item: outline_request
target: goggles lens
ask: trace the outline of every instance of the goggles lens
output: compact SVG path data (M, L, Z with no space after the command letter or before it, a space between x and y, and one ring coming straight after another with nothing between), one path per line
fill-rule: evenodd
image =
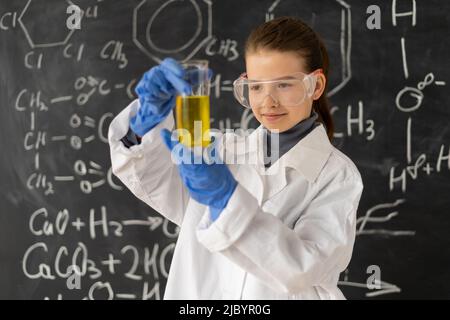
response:
M280 104L284 106L295 106L301 104L307 97L311 97L314 91L316 80L315 72L308 75L302 73L298 73L285 79L260 81L247 79L245 74L233 82L234 91L234 95L240 104L247 108L256 107L261 106L265 98L269 95Z

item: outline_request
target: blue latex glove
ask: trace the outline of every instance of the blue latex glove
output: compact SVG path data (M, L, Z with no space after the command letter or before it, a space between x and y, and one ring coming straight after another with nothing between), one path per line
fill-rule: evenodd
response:
M206 163L201 155L195 155L191 148L187 147L175 140L171 140L172 133L166 129L162 129L161 135L165 144L175 157L177 161L179 173L184 184L187 188L192 198L201 203L210 207L211 218L213 221L217 219L224 208L225 208L237 185L237 182L228 168L226 164L214 162L210 164ZM214 147L213 144L207 147Z
M185 75L185 71L176 60L169 58L165 58L159 65L152 68L143 75L135 90L139 98L140 103L140 107L137 114L130 120L130 127L133 132L139 136L143 136L165 118L172 110L175 105L177 92L182 93L190 93L191 89L189 84L183 78Z
M192 89L190 85L198 83L198 70L193 70L185 71L177 61L171 58L167 58L162 61L160 65L154 67L145 73L135 89L140 101L140 107L137 114L130 121L130 127L133 132L141 137L164 119L174 107L177 93L183 93L190 94ZM212 76L212 70L208 68L208 76L210 80Z

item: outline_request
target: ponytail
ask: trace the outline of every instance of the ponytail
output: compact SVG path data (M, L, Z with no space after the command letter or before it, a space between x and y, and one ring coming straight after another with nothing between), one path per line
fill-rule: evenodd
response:
M318 100L313 101L313 108L318 114L318 119L324 126L327 132L328 137L331 142L334 134L334 125L330 110L330 104L328 98L326 94L327 90L328 82L327 80L325 88L322 94ZM318 40L321 59L321 67L326 78L328 81L329 61L329 57L326 49L324 45L322 40L317 36L317 40Z

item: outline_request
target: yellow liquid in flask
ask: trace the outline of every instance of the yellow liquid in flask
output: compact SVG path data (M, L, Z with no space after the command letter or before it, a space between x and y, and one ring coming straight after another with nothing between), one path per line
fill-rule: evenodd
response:
M209 134L210 124L210 109L209 96L177 96L176 101L176 125L177 129L184 129L180 132L179 141L185 145L191 147L195 147L200 146L205 147L210 144L210 138Z

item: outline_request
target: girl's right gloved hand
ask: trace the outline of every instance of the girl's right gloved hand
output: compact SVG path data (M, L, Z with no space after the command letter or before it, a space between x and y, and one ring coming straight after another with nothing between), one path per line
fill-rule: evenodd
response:
M142 137L165 118L174 107L177 93L190 93L191 89L189 84L183 78L185 75L185 71L177 61L171 58L167 58L162 61L160 65L153 67L143 75L135 90L138 96L140 102L140 106L137 113L130 121L130 129L137 135Z

